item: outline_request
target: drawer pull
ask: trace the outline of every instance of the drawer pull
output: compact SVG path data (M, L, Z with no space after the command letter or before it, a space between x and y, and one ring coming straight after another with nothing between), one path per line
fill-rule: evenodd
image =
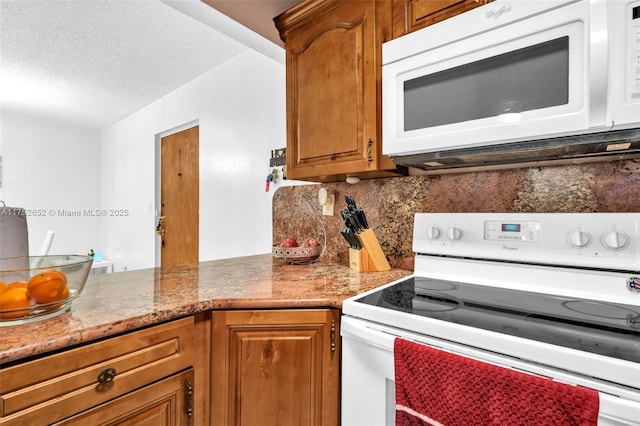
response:
M116 370L113 368L106 368L100 372L97 379L98 383L103 384L105 384L111 382L115 378L116 374Z

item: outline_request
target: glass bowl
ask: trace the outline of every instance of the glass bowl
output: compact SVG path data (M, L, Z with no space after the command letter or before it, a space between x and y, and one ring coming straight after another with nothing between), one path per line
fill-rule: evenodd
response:
M52 317L64 313L70 309L72 301L79 296L83 289L90 271L93 260L91 256L77 255L52 255L46 256L17 257L0 259L0 326L21 324L33 321ZM24 305L25 294L20 290L7 293L14 288L27 288L26 300L28 305Z
M287 247L273 246L272 251L273 257L283 259L286 264L306 264L311 263L318 259L322 253L322 246L319 244L315 246L303 247Z

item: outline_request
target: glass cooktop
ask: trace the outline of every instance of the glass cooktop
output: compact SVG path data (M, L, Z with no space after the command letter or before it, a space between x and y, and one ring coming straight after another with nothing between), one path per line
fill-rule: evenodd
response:
M534 340L634 362L640 363L640 307L507 289L418 277L411 277L394 285L360 298L355 301L393 310Z

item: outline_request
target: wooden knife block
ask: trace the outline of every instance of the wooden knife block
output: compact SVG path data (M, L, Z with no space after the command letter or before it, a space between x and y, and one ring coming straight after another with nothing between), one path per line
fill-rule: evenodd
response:
M385 271L390 269L390 266L373 230L369 228L358 234L363 246L361 250L350 249L349 256L349 264L350 268L359 272L364 272Z
M366 250L363 248L359 250L351 248L349 250L349 265L351 269L360 272L372 272L376 271L375 265L373 263Z

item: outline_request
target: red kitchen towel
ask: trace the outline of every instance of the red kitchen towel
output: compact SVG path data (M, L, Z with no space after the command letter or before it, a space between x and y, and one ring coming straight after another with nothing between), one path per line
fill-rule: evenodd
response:
M405 340L397 338L394 347L396 403L396 426L423 426L427 425L446 426L532 426L596 426L599 408L599 397L597 392L591 389L556 382L546 378L535 376L475 360Z

